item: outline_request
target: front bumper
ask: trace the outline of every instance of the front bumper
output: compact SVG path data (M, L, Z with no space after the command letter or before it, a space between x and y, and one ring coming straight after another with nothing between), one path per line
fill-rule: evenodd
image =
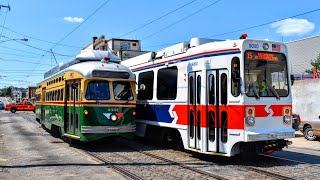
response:
M97 134L120 133L126 133L135 132L136 130L136 126L134 125L124 125L120 126L82 126L81 128L81 132L84 134Z
M271 140L284 139L293 138L295 137L295 133L293 129L292 128L292 133L291 131L287 132L276 132L260 133L248 132L246 133L247 137L247 141L258 141Z

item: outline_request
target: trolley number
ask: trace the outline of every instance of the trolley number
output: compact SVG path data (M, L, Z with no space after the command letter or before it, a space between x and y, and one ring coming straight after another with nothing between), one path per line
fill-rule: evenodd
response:
M249 44L249 48L252 49L258 49L259 48L259 44Z
M107 131L105 132L117 132L121 130L118 128L109 128L105 130Z

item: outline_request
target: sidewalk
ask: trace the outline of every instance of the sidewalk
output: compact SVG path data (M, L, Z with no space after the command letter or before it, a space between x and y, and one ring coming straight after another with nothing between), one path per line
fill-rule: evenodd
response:
M289 150L291 146L292 147L308 149L318 151L320 151L320 143L319 139L317 139L313 141L309 141L305 139L303 133L299 131L295 131L297 132L295 133L296 137L294 138L289 139L293 144L289 146Z

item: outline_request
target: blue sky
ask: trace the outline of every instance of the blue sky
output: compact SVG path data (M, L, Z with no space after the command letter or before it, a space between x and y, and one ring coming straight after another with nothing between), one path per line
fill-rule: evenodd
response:
M65 38L61 43L68 46L57 45L52 49L56 54L58 63L68 61L80 52L80 48L89 44L94 36L104 35L108 38L120 38L140 39L142 44L142 50L153 51L163 48L168 44L189 40L193 37L210 37L216 39L238 39L241 33L247 33L250 38L263 39L286 42L316 35L320 35L320 11L314 12L271 24L239 32L221 35L225 33L285 18L320 8L320 0L311 0L307 1L295 0L287 1L271 0L267 1L247 0L238 1L234 0L181 0L165 0L157 1L143 0L135 1L125 0L119 1L111 0L85 22L83 21L101 6L107 0L92 0L88 1L80 0L30 0L26 1L20 0L0 0L0 5L10 5L11 11L1 7L0 14L0 25L7 28L0 28L1 37L0 42L0 88L12 85L22 87L35 84L43 79L43 73L57 64L50 53L43 51L51 48L55 45L48 42L58 42ZM125 36L123 35L190 2L190 4L144 27ZM28 42L8 40L8 38L14 39L29 38ZM82 21L82 25L65 39L66 35L76 28ZM69 56L59 56L59 54ZM204 9L197 13L200 9ZM47 42L37 40L43 40Z

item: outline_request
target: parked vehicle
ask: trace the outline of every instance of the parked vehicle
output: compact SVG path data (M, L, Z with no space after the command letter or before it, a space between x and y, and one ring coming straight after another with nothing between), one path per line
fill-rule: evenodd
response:
M3 110L5 108L4 104L0 99L0 110Z
M35 112L35 105L32 103L28 101L24 101L21 103L15 103L7 104L5 108L7 110L13 112L11 113L15 113L17 111L31 111Z
M316 119L304 120L300 120L301 122L299 126L299 129L302 133L303 131L304 136L306 139L311 141L317 139L315 138L320 137L320 116Z
M297 132L299 129L299 127L301 120L300 121L300 116L297 114L292 114L292 128L296 130Z

